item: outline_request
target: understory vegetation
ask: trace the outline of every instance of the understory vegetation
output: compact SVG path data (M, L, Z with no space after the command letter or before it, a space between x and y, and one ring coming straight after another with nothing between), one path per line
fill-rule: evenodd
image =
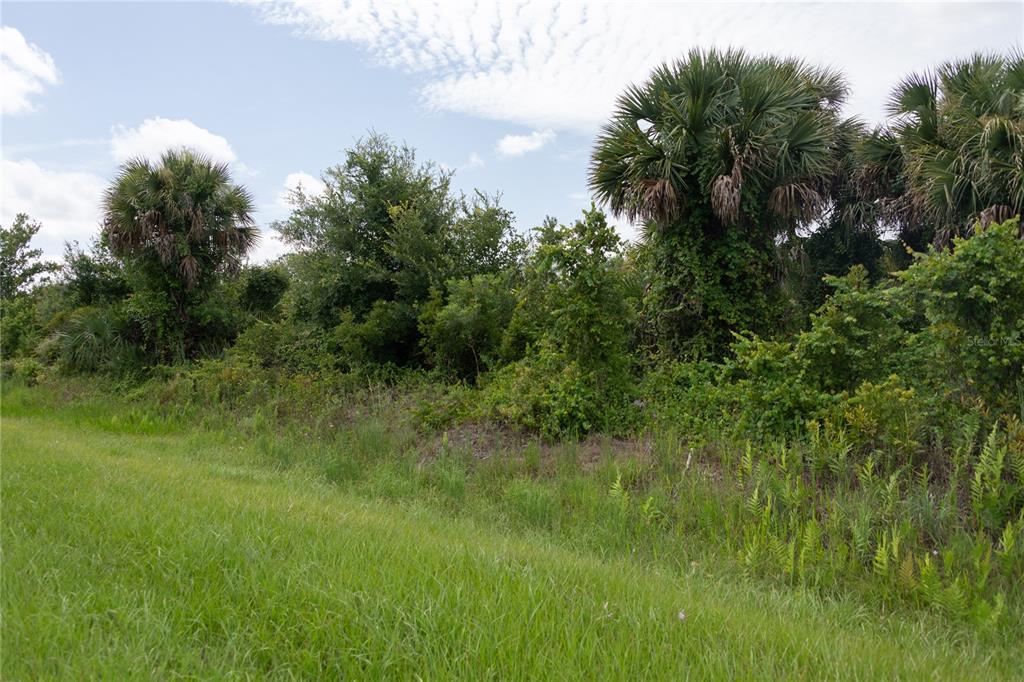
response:
M293 251L268 265L244 262L256 236L251 197L222 167L184 149L125 165L104 198L104 227L87 249L70 243L62 264L45 262L28 246L39 226L23 215L3 233L0 267L5 422L54 410L95 429L131 434L183 433L228 447L232 428L253 445L260 464L301 471L363 497L427 501L428 509L517 525L568 541L574 550L640 558L676 572L701 566L822 599L868 604L873 611L928 618L1004 645L1024 636L1024 56L977 55L907 79L892 92L889 123L872 130L840 113L847 94L843 75L796 61L714 51L692 53L626 91L594 145L589 183L601 205L644 226L637 243L622 242L598 204L567 224L551 219L525 235L495 195L455 193L449 174L381 135L368 136L323 174L323 193L294 192L292 215L273 226Z
M362 421L325 447L256 429L261 435L197 427L196 420L174 421L110 403L109 394L71 386L74 397L19 390L8 395L4 431L2 610L4 614L2 665L4 679L219 678L477 678L482 673L499 678L706 679L1012 679L1020 672L1021 650L1001 631L971 632L934 614L903 611L880 614L850 599L829 599L744 577L704 543L633 518L632 506L606 494L617 481L610 462L589 480L574 470L572 445L558 446L561 476L549 467L549 453L522 463L491 458L491 468L466 469L450 454L417 470L386 423ZM357 471L345 464L354 453L362 465Z

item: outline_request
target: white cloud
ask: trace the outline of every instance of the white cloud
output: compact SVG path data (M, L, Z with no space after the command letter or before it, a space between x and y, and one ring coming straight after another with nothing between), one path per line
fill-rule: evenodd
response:
M555 139L555 133L549 129L543 131L535 131L527 135L506 135L499 140L496 146L496 151L503 156L519 156L529 152L536 151Z
M854 91L849 111L879 120L890 88L906 74L979 49L1002 50L1020 42L1024 8L1021 3L684 3L550 2L546 0L459 3L442 0L269 0L255 0L255 11L267 22L288 26L304 37L349 42L362 48L378 64L417 73L424 84L420 92L427 106L545 129L592 131L606 119L618 95L628 83L643 80L654 65L681 56L692 47L741 46L752 52L797 56L845 70Z
M278 198L279 204L283 207L290 207L293 194L297 189L301 189L304 195L311 197L320 195L324 192L326 187L324 181L305 172L300 171L287 174Z
M453 166L447 163L442 162L437 164L440 169L447 173L453 173L465 171L471 171L484 166L486 161L475 151L470 153L466 160L461 164L457 166Z
M186 119L169 119L157 117L144 120L139 126L132 128L121 126L113 127L110 143L112 156L120 163L134 157L143 157L155 160L168 149L190 148L206 155L216 162L233 163L237 161L237 156L226 139L207 130Z
M4 85L0 89L0 110L4 114L18 114L32 111L35 107L29 97L42 93L46 85L56 85L59 81L59 75L53 57L36 45L28 42L18 30L12 27L0 27L0 82Z
M637 241L641 232L642 226L631 222L624 217L619 217L609 214L606 216L608 221L615 229L620 239L632 242Z
M104 178L91 173L48 170L28 159L14 161L3 159L0 175L0 224L9 225L17 213L26 213L43 225L34 243L50 257L57 257L62 254L64 240L78 240L84 243L99 233L102 195L107 183Z
M282 242L276 232L268 228L261 228L261 232L260 239L256 246L249 252L248 257L249 261L255 263L265 263L276 259L292 250L289 246Z

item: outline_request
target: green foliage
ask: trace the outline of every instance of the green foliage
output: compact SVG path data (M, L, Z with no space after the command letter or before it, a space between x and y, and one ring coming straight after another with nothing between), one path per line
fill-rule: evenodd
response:
M36 300L29 296L19 296L13 299L0 299L0 353L4 360L22 356L31 351L41 332L41 326L38 320Z
M235 269L259 235L252 218L252 200L246 189L232 183L228 168L188 150L166 152L156 165L140 158L125 163L104 198L103 238L115 256L122 260L136 296L144 300L132 302L136 313L142 313L146 325L156 329L147 333L160 360L182 360L210 350L208 342L217 335L209 332L228 312L215 313L210 305L221 274ZM197 338L197 327L208 330Z
M976 53L967 58L946 62L933 72L909 75L892 92L888 108L893 122L867 138L859 151L862 167L859 180L870 197L886 208L882 217L901 226L904 231L925 232L943 246L953 237L967 235L978 220L983 225L1007 220L1024 213L1024 166L1021 162L1024 132L1024 54L1018 49L1004 55Z
M120 309L112 307L99 308L81 308L73 312L54 337L57 362L63 369L79 372L96 372L123 373L139 366L137 348L126 343L126 328L128 323Z
M741 51L693 51L679 61L658 67L643 85L628 87L598 139L591 163L590 186L614 213L647 223L645 237L652 251L652 290L645 304L657 330L657 344L672 356L724 354L731 332L767 331L780 315L773 264L778 236L794 237L797 228L811 224L827 206L841 150L839 112L847 91L841 75L794 60L750 57Z
M625 390L621 377L618 385L610 385L602 380L606 378L603 373L585 368L577 361L556 349L545 339L532 346L526 357L497 371L485 387L484 404L490 413L502 421L538 431L548 437L569 436L580 436L592 431L615 431L625 402Z
M91 245L89 251L82 250L77 243L66 243L61 279L67 295L69 305L76 307L96 306L120 302L129 295L131 291L123 265L113 256L108 247L102 239L97 239Z
M783 313L783 302L775 279L776 263L774 253L765 246L752 243L746 230L736 226L723 227L712 236L704 233L708 220L715 220L707 210L675 221L671 230L650 231L643 247L647 252L650 285L643 299L642 313L653 336L653 345L670 358L719 358L728 347L735 332L743 331L770 335L779 328Z
M878 283L887 275L889 265L899 270L909 264L909 258L898 243L881 241L870 229L851 229L839 217L822 226L801 243L804 257L795 277L791 278L790 292L797 300L801 311L807 314L819 308L833 291L829 277L844 277L854 265L864 267L872 283Z
M508 334L519 336L526 345L524 357L498 371L488 387L487 401L502 419L539 430L546 435L571 434L581 435L595 429L616 430L630 417L623 412L631 386L627 347L633 314L617 236L600 211L592 209L570 227L558 227L552 220L539 230L538 245L532 258Z
M928 321L928 336L935 341L936 356L933 360L933 369L946 385L968 395L977 395L993 407L1003 410L1019 409L1024 389L1024 240L1018 238L1019 217L1000 224L977 228L974 236L967 239L955 239L951 250L922 255L901 277L905 287L911 291Z
M246 268L241 277L241 290L239 296L239 302L246 310L259 315L270 315L275 309L288 288L290 281L287 274L283 268L275 266L253 266Z
M491 198L478 193L471 200L451 192L450 175L429 164L419 164L411 147L398 147L383 136L372 135L347 152L345 163L324 172L326 190L322 196L294 195L295 210L287 220L274 225L284 240L300 249L287 260L295 275L293 298L295 316L334 331L339 343L353 357L368 361L406 364L420 361L419 311L433 295L445 300L448 281L470 279L473 275L498 273L517 263L525 243L514 233L511 214Z
M496 368L501 360L501 345L515 308L516 300L509 273L474 276L467 280L449 280L447 299L436 289L420 315L419 322L423 348L432 366L441 368L459 378L474 379L481 373Z
M1024 357L1024 242L1017 238L1015 221L980 229L973 238L955 240L952 250L919 255L911 266L893 280L870 286L865 268L855 267L846 277L828 279L837 291L811 317L811 327L785 342L743 337L734 345L735 357L724 365L731 387L721 395L740 414L739 424L760 433L798 433L808 419L823 419L863 434L863 442L890 449L893 456L907 456L921 437L922 421L932 420L943 433L943 415L956 403L969 410L980 402L999 415L1019 410ZM891 428L902 432L900 436L876 438Z
M32 220L25 213L18 213L9 228L0 227L0 301L8 301L23 293L42 276L60 269L57 264L39 259L43 252L39 249L29 249L29 243L42 227L40 223Z
M329 344L325 334L317 326L284 320L275 322L256 321L240 334L227 354L230 358L242 364L254 367L282 369L293 373L310 373L334 368L335 357L329 351Z

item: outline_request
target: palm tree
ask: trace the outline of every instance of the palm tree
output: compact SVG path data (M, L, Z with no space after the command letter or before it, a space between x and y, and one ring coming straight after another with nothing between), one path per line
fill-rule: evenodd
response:
M953 236L968 234L974 223L1002 222L1024 212L1024 53L1016 51L1006 56L976 54L968 58L944 63L934 72L908 76L893 91L889 103L890 124L879 128L863 142L858 152L861 165L860 179L863 193L883 209L883 218L907 231L929 231L938 246L947 245Z
M603 127L592 154L590 188L617 215L645 223L645 239L656 252L652 284L657 332L675 353L690 348L707 350L708 344L697 337L710 334L712 351L720 352L733 332L765 325L779 270L772 260L780 243L797 244L797 229L811 225L831 206L832 183L839 169L844 128L839 113L847 91L843 77L835 71L812 67L799 60L749 56L741 51L692 51L682 60L656 68L646 83L629 87L619 99L610 122Z
M189 342L187 331L190 308L206 298L219 273L236 268L249 249L257 242L259 233L252 219L253 200L245 188L232 183L228 168L192 151L185 149L165 152L157 165L139 157L126 162L105 195L103 232L113 254L126 262L146 288L167 298L174 312L181 352L188 356Z

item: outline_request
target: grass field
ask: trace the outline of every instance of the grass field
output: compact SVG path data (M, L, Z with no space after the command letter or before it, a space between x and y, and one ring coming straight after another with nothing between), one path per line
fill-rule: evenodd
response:
M100 427L69 412L17 409L2 419L2 679L68 679L314 677L425 679L783 679L1009 679L1020 674L1020 653L1015 644L957 629L927 615L888 615L847 600L830 601L797 589L777 588L710 569L672 571L627 557L599 556L559 541L557 536L452 514L419 500L392 502L355 494L299 467L283 470L260 465L252 443L170 430L148 434Z

